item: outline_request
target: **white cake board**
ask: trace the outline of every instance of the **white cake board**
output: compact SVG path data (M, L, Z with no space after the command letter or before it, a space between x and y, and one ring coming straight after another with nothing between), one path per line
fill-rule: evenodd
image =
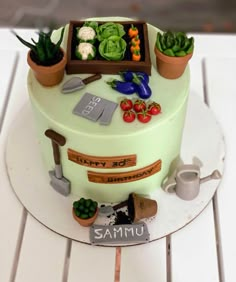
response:
M65 197L59 194L50 186L48 173L44 168L40 153L40 150L35 131L33 117L29 102L23 108L17 116L9 132L8 140L6 142L6 163L10 182L14 191L21 202L29 212L33 216L41 223L57 233L71 239L90 244L89 237L89 228L82 227L72 218L72 203L79 198L72 195ZM202 177L211 173L213 170L218 169L223 175L223 169L225 152L223 135L215 117L208 107L203 103L197 95L190 95L187 115L183 139L181 157L185 163L191 164L195 158L202 162L201 173ZM220 182L219 178L218 180L212 180L201 185L201 191L197 198L192 201L183 201L174 194L167 194L160 188L150 197L158 202L158 213L156 217L146 220L150 235L150 241L156 240L177 231L185 226L200 214L211 200ZM107 218L99 216L95 224L107 224Z

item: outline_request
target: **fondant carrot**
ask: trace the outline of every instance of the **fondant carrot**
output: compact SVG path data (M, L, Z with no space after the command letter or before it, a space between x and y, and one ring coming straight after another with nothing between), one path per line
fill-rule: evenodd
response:
M131 43L134 44L132 43L139 45L140 45L140 42L139 35L137 35L131 39Z
M132 54L135 50L141 51L140 50L140 45L136 43L132 42L131 41L131 45L130 50Z
M132 60L135 61L140 61L141 59L141 55L139 50L134 50L134 52L132 54Z
M131 26L128 32L130 38L132 38L138 35L138 31L137 27L135 27L132 23Z

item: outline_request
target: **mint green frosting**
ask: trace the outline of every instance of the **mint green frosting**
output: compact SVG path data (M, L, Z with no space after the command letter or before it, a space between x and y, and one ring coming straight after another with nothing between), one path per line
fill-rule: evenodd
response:
M134 192L144 194L148 194L159 188L162 182L168 173L171 163L179 157L189 91L189 67L180 78L173 80L165 79L158 74L156 67L154 49L155 40L158 29L148 24L149 43L152 65L152 73L149 84L153 93L150 99L160 104L163 112L157 116L153 116L149 123L143 124L136 120L131 124L123 122L122 113L118 106L115 112L110 125L104 126L73 114L72 111L85 92L93 94L118 103L127 96L120 94L105 83L111 79L120 79L119 75L102 75L102 79L89 84L83 89L70 94L62 94L60 90L63 84L71 78L77 76L84 78L91 74L65 75L60 85L49 88L41 86L36 80L30 69L28 77L28 90L35 118L39 142L45 164L45 170L54 170L54 165L51 142L44 134L45 130L51 128L66 137L66 145L60 148L63 172L64 176L71 181L72 193L82 197L88 197L101 202L118 202L127 198L130 192ZM96 156L118 156L134 154L137 156L137 165L132 167L115 169L104 169L90 168L80 165L68 160L67 151L68 147L81 153ZM160 171L153 175L142 180L119 184L102 184L89 182L87 175L88 170L103 173L103 172L116 173L140 169L153 163L160 158L162 162L162 167ZM64 39L62 47L66 50L68 30L68 26L66 26ZM122 18L100 18L101 21L116 20L125 20ZM53 37L57 39L60 32L55 30ZM138 96L134 95L128 97L135 100Z

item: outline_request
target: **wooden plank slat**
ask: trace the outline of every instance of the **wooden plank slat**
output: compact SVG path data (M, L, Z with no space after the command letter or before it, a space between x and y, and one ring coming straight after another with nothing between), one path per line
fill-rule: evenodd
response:
M9 201L4 195L5 189L1 195L5 204L0 206L1 213L0 217L4 215L3 223L7 223L2 236L1 231L1 239L4 238L1 254L5 254L1 258L1 268L7 264L3 260L7 260L9 265L7 275L1 271L1 275L6 278L0 281L6 281L15 278L15 281L62 281L63 277L65 259L67 248L67 239L60 236L47 229L28 215L24 228L24 208L16 198L10 187L7 176L5 176L5 186L8 190L8 195ZM6 113L2 134L3 140L6 140L9 127L11 126L13 121L17 118L17 113L28 99L27 88L26 83L28 66L25 59L26 51L19 54L19 60L14 82L12 86L10 99ZM4 165L4 151L1 155L1 167L6 166ZM9 217L10 223L6 220L6 216ZM0 147L4 150L4 145ZM21 237L24 237L21 243ZM3 207L6 210L2 211ZM6 212L7 210L9 214L7 215ZM3 242L0 239L0 244Z
M217 256L216 246L215 229L212 202L203 212L203 213L190 224L178 232L171 235L171 265L173 281L185 282L190 281L214 282L219 281L218 273ZM206 99L204 91L205 83L203 57L196 56L190 64L191 70L191 91L190 95L199 95L203 101Z
M146 282L159 281L163 282L167 281L167 267L166 260L167 262L166 253L166 239L164 238L159 240L137 246L125 247L121 248L121 265L120 282Z
M212 204L209 204L205 210L191 223L171 236L171 258L172 280L174 282L214 282L219 281L217 260L217 256L214 223Z
M42 225L36 220L28 214L21 249L15 280L17 282L21 282L32 281L36 282L49 281L63 281L64 270L64 266L66 261L67 245L67 239L53 232Z
M14 78L14 69L17 65L16 64L17 53L13 51L7 51L5 50L0 53L0 62L1 60L0 69L1 80L0 87L0 132L1 130L0 139L0 220L1 224L0 239L0 264L1 268L0 275L0 281L9 281L11 278L14 271L14 265L20 238L24 221L24 210L22 206L16 198L9 182L5 164L4 156L5 138L7 130L5 124L8 117L5 110L10 95L11 83ZM9 103L13 103L13 101L9 99Z
M222 250L223 269L225 281L230 282L235 281L236 273L235 263L236 253L236 243L235 245L236 231L234 221L234 216L236 213L236 207L235 203L236 193L234 182L235 171L236 141L236 129L234 125L236 118L236 113L235 109L236 101L236 94L235 71L236 59L222 58L216 60L207 58L206 61L207 92L210 106L223 128L226 146L226 154L224 175L219 189L217 195L217 199L216 206L219 217L219 225Z
M4 159L4 141L6 141L8 130L12 123L17 117L18 112L28 98L26 84L28 66L25 60L25 52L20 54L14 82L11 89L10 98L3 126L2 135L1 169L1 180L3 179L3 187L1 184L1 199L3 202L0 206L1 215L4 228L1 234L1 254L5 254L1 258L1 268L6 265L0 275L4 277L3 281L8 281L16 276L16 281L62 281L65 258L67 240L47 230L40 224L28 219L26 222L26 227L24 227L24 208L16 198L9 184ZM24 234L22 245L21 238ZM9 222L5 219L9 217ZM19 266L17 264L19 258ZM48 277L53 279L48 279Z
M1 140L0 145L0 208L0 219L1 223L0 240L0 264L1 268L0 275L0 281L9 281L12 274L13 274L15 265L15 260L18 254L17 255L18 250L17 249L20 242L21 235L24 222L24 209L13 193L11 185L10 185L5 165L4 156L4 144Z
M0 69L1 80L0 87L0 129L1 131L1 126L4 113L5 113L5 109L6 103L8 96L12 79L14 75L14 66L16 61L17 53L13 51L7 51L5 50L0 53L0 62L1 60Z
M15 223L17 230L10 235L8 227L6 234L13 242L15 247L14 252L15 257L11 254L11 264L14 264L11 278L16 278L16 281L62 281L65 259L67 240L52 232L44 227L29 216L28 217L26 223L25 230L21 223L23 224L22 213L19 209L23 211L23 207L15 197L15 201L12 200L7 202L5 207L10 213L9 220L13 216L18 220ZM18 65L14 82L12 86L11 97L6 113L2 134L3 138L6 139L8 130L12 123L17 117L17 114L20 109L28 99L26 84L28 66L25 60L25 52L20 53ZM18 235L24 235L22 243L16 241L19 240ZM15 196L10 189L11 195ZM8 251L2 252L5 255ZM20 229L22 234L18 234ZM3 161L3 156L0 160ZM9 181L6 178L6 183Z
M10 100L8 104L8 106L6 110L6 117L4 121L4 137L7 137L8 132L8 128L10 127L12 122L17 118L17 114L20 110L23 105L28 101L27 82L27 75L29 67L28 66L26 60L26 56L27 52L22 52L18 53L17 65L17 69L15 71L14 81L12 83L10 95Z
M72 243L71 250L70 261L68 273L68 282L87 281L96 281L113 282L115 278L115 267L116 247L107 247L93 246L80 243L73 241Z

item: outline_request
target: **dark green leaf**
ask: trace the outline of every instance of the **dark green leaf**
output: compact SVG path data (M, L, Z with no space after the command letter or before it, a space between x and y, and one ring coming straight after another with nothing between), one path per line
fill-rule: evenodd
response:
M77 217L80 217L81 213L79 212L81 211L75 210L74 211Z
M83 219L87 219L88 217L88 215L83 213L84 214L80 214L80 218Z
M163 51L166 50L167 46L166 48L165 39L165 38L166 37L162 36L160 37L160 41L162 48Z
M187 50L186 51L187 54L189 54L193 52L194 48L194 39L192 36L189 40L190 44Z
M175 44L172 48L172 50L174 53L179 51L180 50L180 46L176 45Z
M79 207L79 205L78 201L75 201L73 204L73 206L75 209Z
M159 32L158 31L156 41L156 45L157 49L161 52L163 52L163 51L160 40L161 36L161 33Z
M163 53L168 56L174 57L175 56L174 52L170 49L166 49Z
M89 212L88 217L89 215L89 218L93 217L95 213L96 212Z
M180 57L182 57L186 55L186 52L182 50L182 51L177 52L176 51L175 56Z

